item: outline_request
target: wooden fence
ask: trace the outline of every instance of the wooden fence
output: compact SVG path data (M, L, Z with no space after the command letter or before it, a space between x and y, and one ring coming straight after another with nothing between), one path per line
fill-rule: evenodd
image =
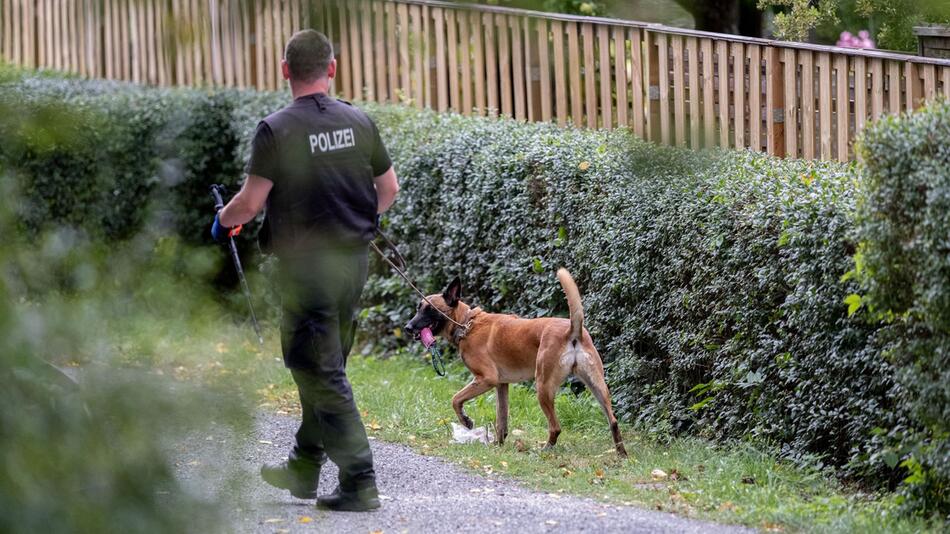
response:
M276 89L282 85L279 63L283 45L294 31L308 26L322 30L333 40L340 66L335 92L347 98L392 101L471 114L497 113L529 121L554 121L595 128L625 126L644 138L663 143L694 147L717 146L754 149L781 156L846 160L852 158L851 139L871 119L919 106L926 99L950 95L950 60L722 35L642 23L422 0L0 0L2 58L15 64L72 71L84 75L163 85L211 85Z

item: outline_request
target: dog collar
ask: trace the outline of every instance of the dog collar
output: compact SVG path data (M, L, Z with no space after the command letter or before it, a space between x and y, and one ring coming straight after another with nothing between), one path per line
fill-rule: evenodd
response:
M475 317L482 312L481 308L477 307L468 311L463 321L460 322L464 325L461 327L455 327L451 335L451 340L454 345L458 346L471 330L472 326L473 326Z

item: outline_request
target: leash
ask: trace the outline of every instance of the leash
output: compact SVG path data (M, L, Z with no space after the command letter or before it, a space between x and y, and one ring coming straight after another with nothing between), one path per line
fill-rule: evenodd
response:
M405 271L406 262L396 246L382 230L377 225L376 232L383 240L388 248L392 250L396 258L395 262L378 247L374 241L369 244L383 260L390 265L397 274L404 279L409 286L427 303L447 320L465 331L466 327L453 319L443 312L431 302L425 294L418 288ZM430 354L430 359L433 369L438 376L442 377L446 376L445 364L440 350L432 343L426 347Z
M405 272L405 260L404 258L389 238L377 227L376 233L381 236L389 248L393 250L399 262L402 266L402 268L394 262L377 246L375 242L370 243L371 247L394 269L396 273L402 277L413 290L428 304L447 320L460 328L467 328L452 318L433 304L426 295L422 292Z

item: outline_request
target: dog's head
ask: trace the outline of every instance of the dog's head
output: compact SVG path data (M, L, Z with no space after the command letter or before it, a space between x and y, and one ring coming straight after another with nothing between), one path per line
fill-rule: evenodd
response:
M460 278L456 276L448 285L441 294L435 294L427 296L428 302L421 300L414 316L404 327L405 332L411 337L416 338L424 328L429 328L434 335L438 336L446 326L448 322L443 313L451 317L455 317L455 310L460 301L461 293L461 283Z

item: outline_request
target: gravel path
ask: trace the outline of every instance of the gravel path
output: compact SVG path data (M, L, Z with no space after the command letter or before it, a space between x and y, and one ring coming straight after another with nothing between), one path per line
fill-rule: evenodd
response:
M229 495L225 512L234 532L332 532L336 533L405 532L607 532L644 533L651 532L702 533L752 532L747 529L686 519L666 513L625 506L606 505L590 499L532 491L512 481L473 474L438 458L421 455L402 445L372 441L382 505L380 510L367 513L324 512L315 508L313 502L295 499L287 492L268 487L257 476L260 463L280 461L289 449L297 426L294 418L273 414L259 414L254 422L256 435L236 437L233 432L217 424L195 434L179 447L178 473L187 488L209 501L221 503L222 495ZM329 461L321 474L320 493L329 492L336 486L336 468ZM231 467L222 470L222 462Z

